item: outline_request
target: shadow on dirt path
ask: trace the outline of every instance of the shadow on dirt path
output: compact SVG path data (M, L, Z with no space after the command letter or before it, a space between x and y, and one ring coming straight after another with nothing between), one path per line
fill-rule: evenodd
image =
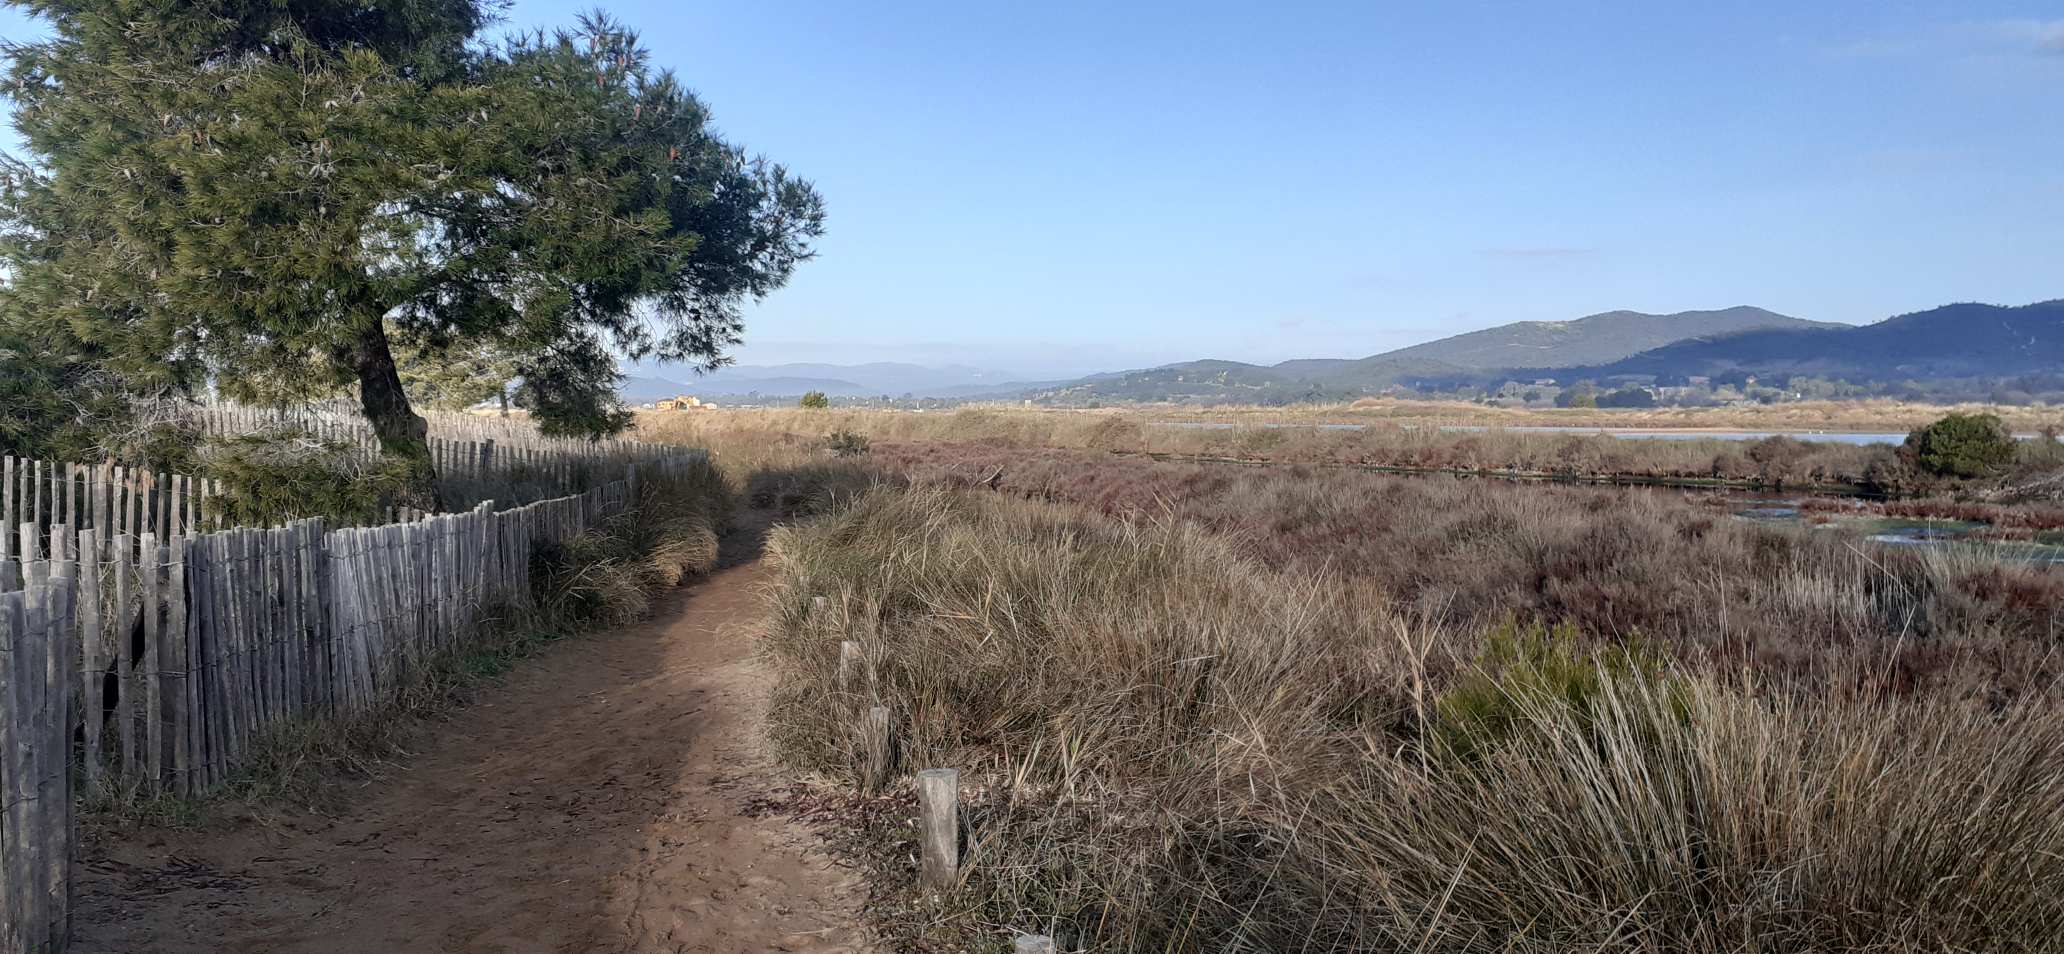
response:
M149 833L90 849L80 883L74 952L159 952L832 952L865 950L856 913L863 894L856 877L834 865L805 829L780 817L746 817L743 806L778 780L763 749L762 717L769 679L753 659L750 636L766 571L758 561L766 520L752 513L746 529L725 541L726 564L711 576L666 598L650 623L555 644L425 734L422 748L408 763L349 798L350 808L333 818L302 811L215 831Z

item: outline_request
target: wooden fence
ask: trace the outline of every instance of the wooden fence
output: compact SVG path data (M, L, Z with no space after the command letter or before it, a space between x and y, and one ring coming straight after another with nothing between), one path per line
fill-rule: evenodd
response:
M432 659L479 637L491 611L529 604L531 559L538 545L566 542L634 501L640 480L678 472L701 458L675 448L675 455L624 469L622 478L574 494L498 511L490 500L469 511L380 526L328 529L319 518L277 527L186 533L194 524L173 523L176 533L21 523L14 555L0 560L0 678L0 788L7 806L0 838L0 884L5 920L0 939L11 950L58 950L69 919L73 766L83 787L192 795L232 777L268 730L293 719L361 713L389 696Z
M558 470L585 463L590 466L623 463L675 454L679 447L620 438L549 437L542 435L527 417L499 418L456 412L429 411L422 414L429 427L428 438L441 470L470 468L479 448L490 447L517 454L509 462L515 465ZM370 425L350 405L300 406L289 408L261 408L227 404L206 404L190 408L185 415L206 435L222 437L296 429L330 441L355 445L370 451L378 445Z
M206 503L208 498L219 492L213 482L184 475L104 464L92 465L0 457L0 524L0 561L17 556L16 529L24 524L34 524L45 538L52 527L99 530L104 535L154 533L162 539L221 527L219 518Z
M223 493L220 483L195 476L114 465L33 460L11 457L0 458L0 535L0 561L15 555L14 527L34 522L46 536L53 527L100 530L103 536L155 534L161 540L226 527L225 516L210 501ZM435 416L443 433L468 436L432 436L428 441L438 478L438 493L449 509L465 510L489 499L513 505L571 495L618 478L630 465L651 465L686 454L680 446L624 440L595 441L541 437L525 422L500 422L471 430L461 426L472 415L444 414ZM370 462L378 447L367 425L334 412L276 411L205 405L191 412L206 432L217 436L277 433L288 429L357 448ZM397 512L384 515L388 523L408 515Z
M0 796L6 804L0 827L0 942L8 951L53 952L63 949L70 922L71 873L76 839L69 758L75 678L72 645L59 636L76 631L75 567L65 560L33 563L22 587L0 594L0 693Z
M424 412L430 430L427 442L438 476L438 491L449 507L467 508L484 499L520 504L575 493L622 473L627 465L650 463L681 455L680 446L628 440L543 436L527 418L497 418L458 412ZM217 403L192 407L185 414L205 435L223 437L299 431L331 443L355 446L368 462L377 452L377 441L370 426L349 403L335 402L325 405L285 408L259 408Z

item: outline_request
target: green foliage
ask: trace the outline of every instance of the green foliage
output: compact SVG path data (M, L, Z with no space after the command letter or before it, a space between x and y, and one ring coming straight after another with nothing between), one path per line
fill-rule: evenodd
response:
M1581 381L1557 394L1555 403L1558 407L1573 408L1596 408L1599 404L1599 393L1597 387L1589 381Z
M536 357L523 370L523 378L514 395L515 403L529 411L545 436L601 435L621 432L634 418L633 412L622 404L615 389L619 377L614 358L605 351L578 349Z
M1936 476L1975 478L1995 475L2013 463L2017 451L2016 442L2001 420L1996 415L1952 413L1933 423L1911 432L1904 445L1904 452L1921 469Z
M192 449L200 437L181 413L179 402L137 392L99 362L61 328L26 326L0 318L0 454L83 463L107 461L185 473L191 469Z
M826 439L826 446L832 453L834 457L844 458L866 455L870 448L870 440L864 435L848 430L840 429L832 432Z
M1637 645L1601 651L1586 646L1582 634L1571 623L1521 625L1508 621L1491 632L1477 670L1464 677L1438 699L1428 741L1432 750L1445 755L1469 759L1514 740L1535 723L1530 714L1549 708L1569 711L1582 726L1594 724L1603 688L1610 682L1633 678L1653 683L1667 682L1665 659Z
M821 391L813 390L803 394L798 403L799 407L807 409L827 409L831 404L826 394Z
M101 432L127 417L127 405L110 377L102 373L84 355L50 348L48 343L17 333L0 323L0 451L18 456L79 461L98 460Z
M668 71L654 67L632 32L597 14L570 30L482 37L496 5L482 0L185 4L95 0L20 0L46 23L48 37L6 47L7 86L28 160L0 162L0 256L11 279L0 293L0 314L69 329L89 356L135 388L194 389L210 381L231 397L278 401L334 395L355 385L391 453L408 443L408 405L383 398L400 387L387 329L404 341L433 341L459 355L511 355L538 417L564 432L621 429L612 351L710 365L739 337L741 305L784 284L822 230L823 206L813 187L718 136L706 107Z
M385 457L368 464L354 445L322 440L297 430L222 439L211 443L202 454L204 476L219 481L221 493L210 499L211 508L233 525L273 525L287 521L319 516L350 523L375 523L415 476L409 471L410 461Z
M499 398L506 404L520 363L519 357L503 347L487 344L464 345L449 340L405 339L394 343L397 368L412 405L443 410L465 410L486 401Z
M1638 387L1630 387L1613 391L1595 398L1595 406L1607 408L1652 408L1658 406L1653 392L1646 388Z

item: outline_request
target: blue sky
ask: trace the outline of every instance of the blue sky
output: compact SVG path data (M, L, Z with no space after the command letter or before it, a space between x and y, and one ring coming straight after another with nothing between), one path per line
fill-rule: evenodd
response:
M1262 362L1305 356L1357 356L1507 321L1570 318L1618 307L1660 312L1751 303L1807 318L1861 322L1961 299L2017 304L2064 294L2064 3L1465 4L1277 3L612 3L604 4L710 102L725 133L816 181L828 198L830 233L791 286L750 311L741 362L899 360L964 363L1043 375L1216 357ZM515 0L512 26L559 26L595 4ZM21 35L20 13L7 11L0 34Z

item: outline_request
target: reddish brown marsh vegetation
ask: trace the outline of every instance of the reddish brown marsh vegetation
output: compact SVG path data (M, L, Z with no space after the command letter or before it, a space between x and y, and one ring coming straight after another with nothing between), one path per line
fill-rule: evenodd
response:
M2017 691L2049 684L2064 666L2056 647L2064 632L2064 573L1961 554L1877 547L1841 532L1788 530L1746 523L1695 505L1674 491L1522 485L1471 479L1398 477L1322 468L1260 468L1146 461L1072 452L947 445L876 446L870 465L919 483L993 488L1016 495L1084 505L1102 513L1134 520L1172 516L1228 536L1259 562L1373 588L1425 618L1477 628L1509 618L1571 624L1591 638L1653 640L1681 657L1729 671L1747 665L1763 672L1858 679L1895 672L1900 686L1943 679Z
M718 455L785 457L792 465L757 477L750 493L807 518L777 533L769 552L779 575L763 645L782 677L770 720L780 751L796 765L866 790L911 769L949 764L967 772L965 886L946 900L916 893L895 831L866 853L911 950L989 950L1004 928L1045 929L1077 951L1557 954L1572 951L1889 954L2051 948L2064 903L2049 886L2064 875L2064 732L2059 573L1967 555L1875 547L1844 531L1784 530L1738 521L1672 492L1385 476L1329 467L1173 463L996 441L950 445L876 441L865 455L834 461L818 437L729 434ZM889 739L861 729L876 706L890 713Z
M1000 927L1037 927L1084 951L1539 952L1919 952L2047 949L2064 904L2048 886L2064 876L2064 723L2052 699L1779 684L1723 667L1671 664L1644 647L1604 648L1565 628L1437 626L1375 585L1266 561L1258 544L1109 500L1113 513L986 490L882 487L816 520L780 531L769 550L780 575L766 648L782 675L771 716L781 750L797 764L856 783L913 768L950 764L968 772L965 885L949 899L909 902L897 925L915 950L989 950ZM1898 602L1891 590L1839 592L1838 582L1809 577L1739 586L1800 589L1771 603ZM1605 513L1559 503L1532 515L1584 537ZM1512 532L1480 510L1533 504L1455 500L1493 541ZM1954 641L1985 649L2041 640L1974 628ZM890 712L889 745L858 729L875 706ZM1974 594L2036 615L2045 595ZM1185 473L1155 487L1206 490L1210 478ZM861 647L861 665L842 679L841 642ZM1998 673L1976 672L1940 686L1974 690ZM1629 546L1606 542L1600 565L1629 560ZM2029 583L1994 567L1981 588ZM1820 632L1804 631L1791 646L1813 658ZM1887 618L1869 604L1854 610L1846 625ZM1491 549L1562 545L1545 540L1489 543Z

